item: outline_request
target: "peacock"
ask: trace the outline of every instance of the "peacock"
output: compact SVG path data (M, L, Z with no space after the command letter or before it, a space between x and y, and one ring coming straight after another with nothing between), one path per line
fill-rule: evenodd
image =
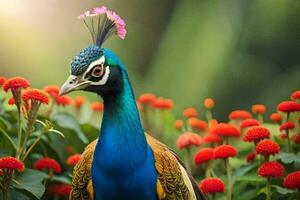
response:
M112 51L107 48L102 47L103 42L113 34L117 34L120 38L124 39L126 34L125 21L114 12L103 6L95 8L79 16L91 33L93 44L82 50L71 62L70 76L62 86L60 90L60 96L75 90L81 90L96 93L102 97L104 104L104 110L99 138L88 145L83 152L80 160L74 169L70 199L75 200L172 200L194 200L205 199L192 177L176 154L165 145L144 132L140 119L132 87L125 66Z

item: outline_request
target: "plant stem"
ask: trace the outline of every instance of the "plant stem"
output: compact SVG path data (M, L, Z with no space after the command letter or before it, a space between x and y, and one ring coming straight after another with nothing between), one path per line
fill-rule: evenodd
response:
M187 152L187 155L185 161L186 159L185 165L186 163L186 169L187 167L188 171L191 171L191 167L189 161L191 153L191 151L190 147L188 147L186 148Z
M11 138L8 134L7 132L6 134L6 130L5 132L0 126L0 130L3 134L8 140L15 150L17 151L17 147L14 142L13 142Z
M41 139L44 133L48 131L45 129L43 129L43 130L39 136L38 136L34 142L25 153L25 154L21 160L24 161L28 156L33 149Z
M267 178L267 184L266 188L267 186L266 190L267 188L266 195L266 200L271 200L271 185L270 178Z
M227 178L228 191L227 194L227 200L231 200L232 198L232 184L231 173L231 169L229 163L229 158L225 159L224 158L225 163Z
M215 200L216 198L216 194L212 194L212 200Z
M20 155L22 138L22 134L21 119L21 112L20 105L17 105L18 117L18 150L16 152L16 158L19 159Z
M3 189L2 192L2 196L3 200L8 200L8 195L6 189Z

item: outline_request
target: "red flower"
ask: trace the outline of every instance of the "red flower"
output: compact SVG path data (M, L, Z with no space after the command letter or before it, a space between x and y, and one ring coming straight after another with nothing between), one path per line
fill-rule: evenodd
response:
M300 91L298 90L299 91L294 91L291 95L291 99L296 100L298 99L299 101L300 97Z
M15 90L14 89L22 88L26 89L30 85L29 81L21 77L15 77L11 78L5 81L3 85L3 89L6 93L9 89Z
M190 108L186 108L183 112L183 115L188 118L195 117L197 117L198 113L196 109L191 107Z
M61 167L59 163L55 160L51 158L47 157L43 157L45 158L41 158L34 163L34 169L39 170L49 169L56 173L57 174L61 172Z
M250 119L246 119L241 122L240 127L242 129L247 128L245 127L258 126L260 125L259 121L255 119L249 118Z
M53 184L49 186L47 190L48 190L48 194L56 196L64 197L68 197L72 189L72 187L71 186L67 184L62 183L60 184Z
M233 126L233 125L225 123L221 123L217 125L216 126L212 131L212 133L220 136L226 136L239 137L240 135L240 131Z
M279 105L278 103L277 110L278 110L282 112L287 112L285 113L300 111L300 104L297 103L293 101L285 101L281 102Z
M48 95L44 91L37 89L28 89L30 90L26 90L23 94L22 97L23 101L26 101L31 100L36 101L40 103L47 104L49 103L49 99Z
M256 154L252 152L248 154L247 154L246 158L246 162L248 163L252 163L256 157Z
M282 119L282 116L280 114L276 113L272 113L270 116L270 119L274 122L280 123Z
M264 127L256 126L253 127L247 131L245 135L243 137L243 141L248 142L258 142L258 141L263 139L270 138L270 133L268 129Z
M283 176L284 172L284 168L280 163L273 161L269 162L266 162L261 165L258 169L258 175L264 177L272 177L274 178Z
M267 109L265 105L259 104L255 104L257 105L253 105L252 108L252 112L255 114L264 114L265 113Z
M6 80L5 77L0 76L0 86L2 86Z
M234 110L236 111L232 111L229 115L229 118L230 120L243 119L251 118L252 117L250 113L248 111L242 110Z
M50 86L46 86L43 90L48 93L48 94L54 98L58 96L59 96L59 90L60 90L58 86L54 85L48 85Z
M196 154L194 158L194 161L196 165L200 165L201 164L209 161L210 160L214 159L214 152L213 148L209 148L209 147L207 148L203 148L199 150Z
M222 142L222 138L219 136L215 134L209 133L211 134L207 134L203 139L205 144L206 143L220 143Z
M213 99L211 98L206 98L204 101L204 107L208 109L212 109L215 105L215 103Z
M287 134L285 133L280 133L279 136L281 139L286 139L287 138Z
M214 194L218 192L221 193L225 192L225 186L222 180L218 178L207 178L203 180L202 180L199 185L200 190L204 193Z
M165 99L161 97L157 98L153 103L152 106L155 108L168 110L173 108L174 104L173 100L169 99Z
M21 161L13 157L9 156L5 157L0 158L0 169L5 169L16 170L20 172L23 172L25 168L24 163Z
M292 122L287 122L283 123L280 127L280 131L294 129L295 127L294 123Z
M277 143L271 140L263 140L259 142L256 146L256 153L259 154L266 156L270 155L274 155L279 153L280 147Z
M300 133L297 134L292 137L293 141L297 144L300 144Z
M15 100L14 97L10 97L8 100L8 104L10 105L14 105L15 104Z
M66 162L66 163L71 166L75 166L79 161L81 156L81 154L76 154L69 156L69 157Z
M59 105L66 106L71 104L72 102L72 101L71 97L65 95L63 96L57 96L56 95L55 100L58 106Z
M213 119L209 120L209 129L211 130L215 128L218 124L218 121L216 119Z
M182 134L177 138L176 142L176 146L178 149L182 149L192 145L199 146L203 143L203 141L202 137L197 134L191 132L187 132Z
M296 189L300 190L300 171L296 171L294 172L293 172L289 174L284 178L283 185L285 188Z
M100 102L92 102L90 105L91 110L95 112L103 112L104 108L104 104Z
M188 121L189 125L193 128L198 130L202 130L203 131L207 129L207 123L205 121L201 120L198 119L193 117L194 118L189 118Z
M139 102L142 104L152 105L156 99L155 95L154 95L150 93L146 93L142 94L138 99L138 103Z
M81 96L76 96L73 102L73 106L74 104L75 108L80 109L81 107L86 101L85 97Z
M217 159L225 159L230 157L234 157L236 156L238 152L237 152L236 148L230 145L221 145L217 147L214 150L214 158Z
M181 120L176 120L174 125L177 130L181 130L183 128L184 124L185 123Z

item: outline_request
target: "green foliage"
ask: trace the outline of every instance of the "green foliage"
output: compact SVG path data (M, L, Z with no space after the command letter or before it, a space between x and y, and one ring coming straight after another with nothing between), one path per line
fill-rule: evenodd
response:
M286 164L295 163L300 163L300 153L295 154L293 153L280 152L280 155L279 153L278 157L282 162Z

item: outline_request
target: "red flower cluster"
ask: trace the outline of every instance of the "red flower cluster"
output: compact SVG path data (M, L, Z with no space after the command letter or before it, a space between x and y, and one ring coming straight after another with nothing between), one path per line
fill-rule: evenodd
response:
M259 121L255 119L249 118L250 119L246 119L241 122L240 127L242 129L253 126L258 126L260 125Z
M297 134L292 137L293 141L297 144L300 144L300 133Z
M299 100L300 98L300 91L294 91L291 95L291 99L295 100Z
M197 117L198 113L196 109L191 107L190 108L186 108L183 112L183 115L188 118L195 117Z
M76 96L73 102L73 104L75 108L80 109L81 107L86 101L85 97L81 96Z
M146 94L142 94L138 99L138 102L142 104L151 105L155 102L156 98L156 96L150 93L144 93Z
M229 119L231 120L244 119L250 118L252 117L250 113L248 111L244 110L234 110L236 111L232 111L229 115Z
M256 154L252 152L250 153L246 156L246 162L248 163L252 163L256 157Z
M270 116L270 118L273 122L278 123L280 123L282 119L282 116L280 114L276 113L272 113Z
M76 154L69 156L69 157L66 162L66 163L71 166L75 166L79 161L81 156L81 154Z
M280 147L277 143L271 140L263 140L259 142L256 146L256 153L259 154L266 156L270 155L274 155L279 153Z
M220 143L222 142L222 138L220 136L210 133L211 134L207 134L204 138L203 136L204 143Z
M91 110L95 112L103 112L104 108L104 104L99 102L92 102L90 105Z
M49 98L46 92L43 91L38 89L28 89L30 90L26 90L23 94L22 97L23 101L27 101L31 100L36 101L40 103L47 104L49 103Z
M206 98L204 101L204 107L207 109L212 109L215 105L215 103L213 99L211 98Z
M62 96L57 96L56 95L55 100L58 106L59 105L66 106L71 104L72 102L72 101L71 97L64 95Z
M14 97L10 97L8 100L8 104L10 105L14 105L15 104L15 100Z
M204 193L214 194L218 192L218 193L222 193L225 192L225 186L222 180L218 178L207 178L203 180L202 180L199 185L200 190Z
M182 134L177 138L176 142L176 146L178 149L182 149L192 145L199 146L203 143L203 141L202 137L197 134L191 132L187 132Z
M266 177L274 178L283 176L284 172L284 168L280 163L273 161L269 162L266 162L261 165L258 169L258 172L259 176Z
M238 152L237 152L236 148L230 145L221 145L217 147L214 150L214 158L217 159L225 159L230 157L234 157L236 156Z
M174 125L177 130L181 130L183 128L184 124L185 123L181 120L176 120Z
M279 105L278 103L277 110L278 110L282 112L287 112L285 113L300 111L300 104L297 103L293 101L285 101L281 102Z
M240 135L240 131L233 126L233 125L225 123L221 123L217 125L216 126L214 130L212 130L212 133L220 136L224 136L239 137Z
M51 97L56 98L59 94L59 90L60 90L58 86L52 85L48 85L50 86L46 86L43 90L48 93Z
M263 139L270 138L270 133L268 129L264 127L258 126L254 126L256 127L253 127L247 131L245 135L243 137L243 141L248 142L258 142L258 141Z
M207 129L207 127L208 127L206 122L202 120L200 120L196 118L192 117L194 118L189 118L188 120L188 124L194 129L198 130L202 130L203 131Z
M66 197L68 197L72 189L72 187L70 185L61 183L62 184L53 184L49 186L47 190L48 190L48 194L55 196Z
M252 108L252 112L255 114L264 114L266 111L266 106L261 104L255 104L257 105L253 105Z
M13 157L7 156L8 157L4 157L0 158L0 169L5 169L16 170L20 172L23 172L25 168L24 163L21 161Z
M53 170L53 172L57 173L57 174L61 172L61 167L59 163L55 160L51 158L45 157L43 158L41 158L34 163L34 169L38 170L42 170L46 169Z
M296 171L294 172L293 172L289 174L284 178L283 185L285 188L296 189L300 190L300 171Z
M5 77L0 76L0 86L2 86L6 80Z
M295 126L293 122L286 122L282 124L281 123L280 130L281 131L286 130L290 130L295 128Z
M162 97L157 98L153 103L152 106L155 108L165 110L169 110L173 108L174 104L173 100L169 99L165 99Z
M29 81L21 77L14 77L12 78L11 78L5 81L3 85L3 89L6 93L9 89L15 90L13 89L23 88L25 89L30 86L30 85Z
M194 158L194 161L196 165L199 165L208 161L214 159L214 152L213 148L209 148L209 147L207 148L203 148L199 150L196 154Z

